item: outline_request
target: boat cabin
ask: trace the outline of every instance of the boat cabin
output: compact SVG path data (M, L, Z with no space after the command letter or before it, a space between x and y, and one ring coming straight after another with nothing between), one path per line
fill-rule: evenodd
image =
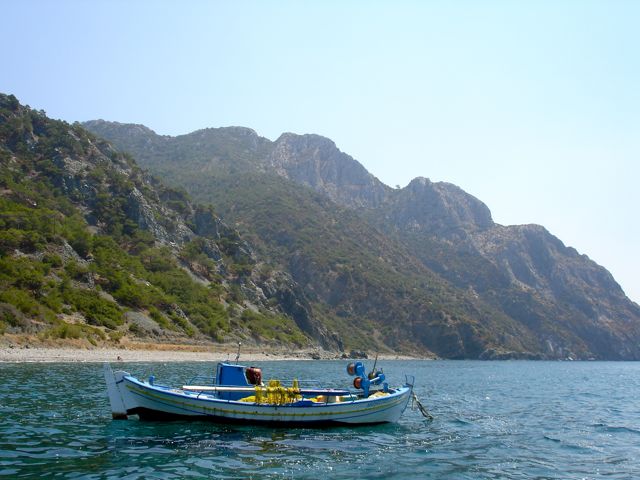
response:
M242 387L250 387L258 385L262 385L262 373L260 368L252 367L247 367L242 365L223 363L219 363L217 366L215 386ZM217 397L227 400L238 400L246 396L247 392L219 391Z

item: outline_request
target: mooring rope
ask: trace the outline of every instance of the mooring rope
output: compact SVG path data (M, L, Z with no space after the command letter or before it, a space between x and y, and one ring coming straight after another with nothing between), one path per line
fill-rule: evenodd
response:
M434 418L421 403L414 392L412 392L412 396L413 400L412 408L413 408L417 405L418 408L420 412L427 420L432 421Z

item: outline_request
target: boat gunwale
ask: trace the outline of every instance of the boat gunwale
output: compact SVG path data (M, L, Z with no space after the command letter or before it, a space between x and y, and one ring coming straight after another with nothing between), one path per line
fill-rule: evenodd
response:
M412 385L404 385L400 387L394 388L394 392L384 396L363 398L359 398L338 402L316 402L299 405L292 403L277 404L248 402L217 398L207 393L196 394L191 392L187 393L179 389L163 385L153 385L146 382L142 381L131 375L126 375L122 378L143 389L150 390L162 394L185 399L201 402L254 407L267 408L273 409L274 407L283 408L338 408L342 406L350 405L384 403L411 393L412 389Z
M222 405L228 405L232 401L224 400L217 402L217 406L199 406L205 410L212 410L212 413L204 413L200 410L191 410L188 405L171 405L166 403L170 399L151 399L151 401L160 403L180 410L189 411L196 414L189 414L175 413L141 407L134 408L127 414L133 414L140 409L154 411L160 416L165 415L178 418L207 418L211 420L228 419L232 421L245 421L286 425L291 424L310 425L327 423L342 424L366 424L387 423L387 420L366 422L350 422L346 420L357 418L366 417L396 408L404 403L403 412L410 398L411 387L407 387L402 396L393 396L394 402L377 402L373 405L373 400L389 400L388 396L374 399L365 406L361 403L360 407L365 407L357 410L352 409L355 404L350 402L327 404L320 404L307 406L254 404L234 401L234 405L253 408L257 406L267 407L273 411L224 410ZM148 391L137 392L130 390L132 394L137 395L149 400ZM266 416L284 416L289 418L276 420L264 418ZM290 410L301 409L306 410L309 406L316 411L296 412ZM335 409L348 407L351 409L340 411ZM305 420L301 419L306 416L316 418ZM332 415L338 415L340 418L328 418ZM158 393L171 393L164 391L160 392L154 390ZM186 398L177 394L179 398ZM212 403L210 399L207 403Z

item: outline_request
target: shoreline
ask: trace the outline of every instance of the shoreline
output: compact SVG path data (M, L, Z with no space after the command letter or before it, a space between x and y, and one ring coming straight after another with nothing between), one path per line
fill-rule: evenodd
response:
M36 346L9 347L5 346L0 346L0 363L67 363L138 362L217 362L235 359L237 351L222 347L216 350L190 349L176 345L155 345L147 346L137 345L132 348L95 348L89 349L64 347L59 348ZM280 361L345 360L340 353L314 350L305 350L284 352L280 351L268 352L264 349L247 348L240 351L240 360L246 362L271 361ZM419 358L401 355L384 355L380 354L378 360L419 360ZM374 360L371 356L366 360Z

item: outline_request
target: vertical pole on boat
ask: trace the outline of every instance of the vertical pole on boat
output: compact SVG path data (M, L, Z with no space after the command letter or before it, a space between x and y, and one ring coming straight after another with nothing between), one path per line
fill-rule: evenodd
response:
M376 354L373 367L371 371L368 375L368 378L371 379L375 377L375 371L377 363L378 357L378 353L376 353Z
M237 354L235 360L236 365L237 365L239 360L240 354L241 342L238 342L238 349Z

